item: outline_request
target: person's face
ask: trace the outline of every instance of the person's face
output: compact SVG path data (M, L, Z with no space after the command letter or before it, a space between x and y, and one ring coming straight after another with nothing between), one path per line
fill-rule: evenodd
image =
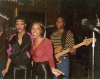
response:
M64 19L60 17L59 18L58 17L56 21L56 25L57 29L59 29L64 28L65 24Z
M41 26L38 24L36 23L32 25L31 32L32 36L35 38L41 37L42 31Z
M17 19L19 20L16 20L15 26L17 30L19 33L25 31L26 24L25 24L24 20L23 20Z

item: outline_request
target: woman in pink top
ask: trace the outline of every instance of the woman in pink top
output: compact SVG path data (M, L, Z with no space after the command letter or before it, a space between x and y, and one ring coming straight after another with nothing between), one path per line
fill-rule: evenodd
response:
M34 38L34 43L30 51L31 55L32 55L33 63L33 78L36 79L50 79L50 76L49 73L50 75L49 70L50 67L52 73L56 76L60 76L62 73L64 75L62 72L55 68L55 65L53 55L53 49L51 41L48 39L43 37L44 33L44 25L40 22L34 22L33 24L32 22L31 31L32 35ZM49 67L48 66L49 63Z

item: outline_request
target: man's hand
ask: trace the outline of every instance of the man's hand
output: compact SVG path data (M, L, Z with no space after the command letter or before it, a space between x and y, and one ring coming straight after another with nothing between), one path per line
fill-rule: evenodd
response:
M69 50L69 52L73 55L77 54L76 53L76 49L73 47L72 46Z

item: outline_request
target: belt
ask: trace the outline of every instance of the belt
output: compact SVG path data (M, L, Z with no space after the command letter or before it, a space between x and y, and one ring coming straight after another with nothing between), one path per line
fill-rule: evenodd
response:
M48 64L48 61L43 61L45 62L34 62L35 66L36 65Z
M15 66L14 69L16 70L27 69L27 66L26 65L22 65L20 66Z

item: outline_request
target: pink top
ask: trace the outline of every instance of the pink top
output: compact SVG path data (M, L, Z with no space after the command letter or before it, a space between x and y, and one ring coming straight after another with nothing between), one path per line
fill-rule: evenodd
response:
M53 55L53 49L52 44L50 40L46 38L44 38L37 48L34 50L32 46L32 48L30 52L32 56L32 59L36 62L41 62L48 61L50 66L50 68L55 67Z

